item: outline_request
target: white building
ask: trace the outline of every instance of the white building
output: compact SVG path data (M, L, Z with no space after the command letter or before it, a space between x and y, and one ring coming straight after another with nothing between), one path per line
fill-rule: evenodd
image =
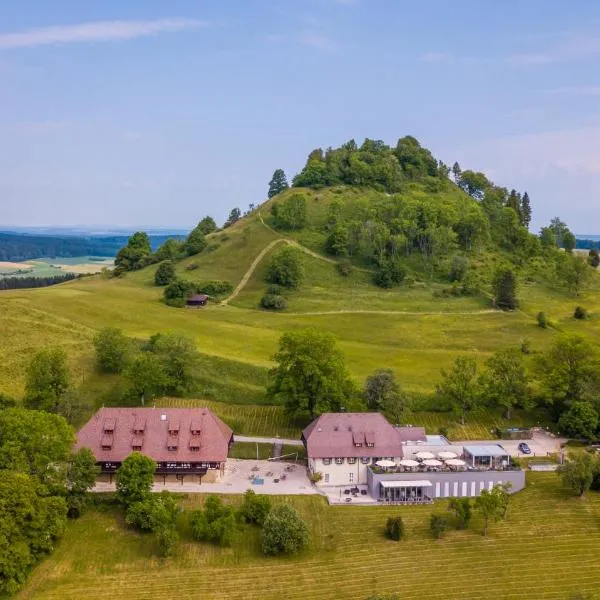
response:
M402 442L399 431L388 422L380 413L328 413L322 415L310 424L301 435L307 452L310 474L320 473L322 477L317 485L330 486L363 485L367 483L367 467L383 459L398 462L402 457Z

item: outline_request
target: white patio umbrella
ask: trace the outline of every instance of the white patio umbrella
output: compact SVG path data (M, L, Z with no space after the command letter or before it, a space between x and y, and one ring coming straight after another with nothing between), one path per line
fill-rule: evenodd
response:
M445 461L447 465L454 466L463 466L467 463L465 461L461 459L454 458Z
M445 460L446 459L456 459L458 455L454 452L448 451L442 451L438 453L438 457Z
M424 465L432 467L442 466L443 465L442 461L435 459L427 459L423 461Z
M415 454L415 456L420 459L435 459L435 455L431 452L425 451L421 451Z
M385 459L384 459L377 461L375 464L380 467L387 468L394 467L395 465L394 461L389 460Z
M404 459L400 460L399 464L406 467L416 467L419 465L418 461L410 459Z

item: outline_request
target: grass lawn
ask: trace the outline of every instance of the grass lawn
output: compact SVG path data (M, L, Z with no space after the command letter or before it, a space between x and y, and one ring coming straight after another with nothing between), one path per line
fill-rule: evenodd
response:
M446 502L441 500L432 507L329 507L321 497L276 497L273 501L293 504L310 524L311 546L305 554L292 558L264 558L260 553L258 531L248 526L231 548L223 549L189 540L182 524L182 540L173 559L162 561L155 557L152 539L124 529L121 516L113 510L91 510L82 518L69 524L66 534L53 554L36 569L24 590L17 596L20 600L143 599L154 597L163 600L274 600L363 599L373 592L398 594L403 600L427 598L494 599L502 600L545 599L565 600L578 594L594 594L600 585L598 554L600 535L600 494L591 493L583 500L571 496L561 489L558 477L552 473L528 474L528 488L513 497L507 520L492 525L489 538L482 537L480 517L475 517L468 531L449 531L441 541L431 539L428 523L431 512L445 512ZM401 515L406 523L406 539L398 543L387 540L382 533L387 516ZM187 509L201 504L202 497L193 495L183 500ZM239 503L240 495L228 500Z

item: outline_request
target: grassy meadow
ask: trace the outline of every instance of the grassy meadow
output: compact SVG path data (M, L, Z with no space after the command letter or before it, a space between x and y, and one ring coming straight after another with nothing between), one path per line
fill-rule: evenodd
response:
M92 338L104 326L118 327L134 338L144 339L158 331L181 331L194 338L201 354L197 398L211 402L219 401L216 410L241 433L295 435L303 424L288 422L280 407L265 407L265 386L280 335L287 330L311 326L334 334L346 356L351 373L360 384L375 368L392 367L405 389L418 400L420 411L437 407L422 402L434 390L442 368L448 367L459 354L472 355L482 362L498 349L528 340L533 353L545 350L560 331L576 331L600 343L600 277L580 298L541 282L522 283L520 291L521 309L513 312L494 311L486 297L440 297L442 285L419 279L387 291L372 286L369 273L356 268L348 278L340 276L333 261L315 254L322 242L314 229L286 238L307 245L303 257L307 277L300 288L288 294L289 308L281 314L259 310L258 303L267 286L263 280L270 252L251 270L252 263L271 242L286 237L268 228L268 206L262 209L267 224L263 223L257 211L226 230L207 236L208 248L200 254L185 259L177 264L178 275L198 282L226 278L234 287L247 276L247 282L227 306L213 303L201 310L171 308L162 303L162 289L153 284L155 265L114 280L98 275L47 288L0 292L0 391L18 396L23 392L25 366L38 348L53 345L63 346L69 356L74 384L97 405L115 402L123 388L120 380L94 373ZM446 426L454 435L466 438L481 437L502 419L494 415L473 416L465 428L458 427L453 416L437 412L414 413L414 424L422 424L433 430ZM316 224L325 218L327 206L335 192L310 193L309 211ZM588 321L576 321L571 314L579 303L592 313ZM535 318L538 311L545 310L552 326L545 330L538 327ZM196 403L193 398L176 401Z
M362 600L372 593L396 593L404 600L424 598L472 600L490 598L499 600L593 598L600 584L597 556L600 531L600 494L590 492L584 500L569 495L561 487L558 477L552 473L528 473L528 488L514 496L506 520L491 525L489 538L482 537L482 520L476 515L467 531L449 530L443 539L435 541L429 532L429 517L432 512L446 512L447 501L436 502L434 506L394 507L331 507L319 496L274 498L274 502L285 502L294 505L311 526L310 549L294 558L264 558L260 552L258 531L248 526L229 549L191 541L184 518L180 524L182 539L173 558L166 560L157 559L152 539L125 528L121 514L114 509L92 509L80 519L69 523L66 533L53 554L36 569L22 592L16 597L20 600L77 600L81 598L143 600L151 596L167 600L207 599L216 600L300 600L335 599ZM382 535L387 516L401 514L406 526L406 539L400 542L389 541ZM188 495L182 502L187 509L201 504L202 496ZM241 498L233 496L226 500L237 504Z

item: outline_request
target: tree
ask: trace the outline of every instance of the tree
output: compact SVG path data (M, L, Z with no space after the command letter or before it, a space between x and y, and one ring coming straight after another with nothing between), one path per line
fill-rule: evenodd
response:
M480 172L474 172L470 170L462 171L458 184L459 187L476 200L482 200L486 190L491 184L485 175Z
M267 293L261 299L260 304L261 308L268 310L285 310L287 307L287 301L285 297L281 295L277 294L273 294Z
M181 307L185 305L187 298L195 292L197 286L191 282L181 279L176 278L165 287L163 294L165 303L170 306Z
M566 411L561 414L559 421L559 426L562 432L573 438L594 439L599 426L599 413L591 402L583 401L577 401L572 403Z
M558 217L554 217L551 221L549 228L554 235L555 240L557 247L563 247L564 236L569 230L566 224Z
M454 512L456 519L456 526L458 530L467 529L472 517L472 506L469 498L451 498L448 508L449 510Z
M536 319L539 327L546 329L548 325L548 323L546 315L544 312L540 311L537 315Z
M135 358L125 371L125 375L129 382L129 393L132 397L140 400L142 405L151 400L164 394L168 384L168 377L165 371L160 357L150 352L142 352Z
M443 515L435 514L430 515L430 529L435 539L439 539L443 536L447 528L447 519Z
M477 366L474 358L463 356L457 357L451 370L449 371L442 369L441 373L442 377L442 382L438 385L437 390L438 395L450 405L452 409L460 413L461 417L461 424L465 424L466 415L478 407L480 400L480 391L477 379Z
M271 509L271 502L268 496L264 495L257 495L253 490L249 489L244 493L243 503L240 509L240 513L245 522L262 526Z
M475 507L480 513L484 520L483 536L487 536L489 527L489 523L500 519L503 514L504 508L502 496L498 493L495 493L495 488L491 491L483 489L475 501Z
M325 248L328 253L337 256L348 256L349 236L348 227L343 224L336 224L332 229L327 238L325 244Z
M119 275L126 271L139 270L148 264L152 253L151 248L150 240L148 236L145 232L135 232L128 240L127 244L119 250L115 259L115 274Z
M198 225L190 232L184 242L182 247L185 253L189 256L195 255L203 251L207 244L204 233L202 228Z
M385 289L389 289L401 283L405 279L406 272L399 260L385 259L380 261L374 276L374 282L376 285Z
M224 229L225 228L229 227L237 222L241 217L241 211L240 209L236 207L231 210L229 214L228 218L224 225Z
M331 334L313 329L301 329L284 333L280 338L279 349L273 358L277 365L271 372L271 382L267 392L269 398L285 404L290 412L306 411L313 417L322 412L339 410L354 396L354 386L350 378L343 353L337 346L334 338Z
M522 225L523 224L528 230L530 225L532 217L532 211L530 199L527 192L525 192L522 197L520 211Z
M588 260L588 264L592 267L597 269L600 265L600 254L598 250L598 249L593 248L589 250Z
M172 260L166 260L160 263L155 273L155 284L158 286L163 286L167 285L176 279L175 265Z
M398 424L404 422L406 414L409 410L410 401L408 397L396 380L394 373L391 369L379 369L367 378L364 388L364 395L367 406L370 410L381 411L385 413L393 423Z
M268 267L267 278L268 282L276 284L292 289L299 287L304 277L304 266L299 251L290 246L285 246L276 253L271 260Z
M459 184L458 183L460 180L462 171L458 162L455 162L452 167L452 171L455 183Z
M289 188L285 173L282 169L276 169L273 174L271 181L269 182L268 197L269 199L277 195L285 190Z
M138 452L133 452L123 461L116 473L116 490L119 501L127 507L137 502L141 502L147 499L151 491L157 464L150 458Z
M69 388L69 373L66 352L61 348L49 348L37 352L28 365L26 375L24 403L26 407L51 412L56 412L60 399Z
M165 385L165 391L170 394L179 395L193 391L197 381L196 371L200 357L194 340L182 334L171 332L169 333L161 333L153 335L148 343L147 350L159 357L166 378Z
M75 440L74 431L64 418L57 415L41 411L18 408L10 408L0 412L0 468L25 473L36 478L51 490L64 490L66 475L66 466L71 448Z
M594 401L599 385L599 369L598 356L596 350L585 338L576 335L564 334L556 339L548 351L538 359L536 368L542 391L548 403L554 406L557 414L561 413L565 405L587 400Z
M493 288L494 298L496 306L504 310L514 310L518 305L518 301L516 296L517 292L517 279L513 270L509 268L501 268L496 272L493 283Z
M221 546L230 546L232 542L238 527L235 512L231 506L224 505L221 499L217 496L211 495L206 498L203 510L194 511L190 518L190 524L193 537L200 541L206 541L217 543Z
M217 230L217 226L215 220L210 216L206 216L197 224L197 229L205 235L209 235Z
M36 479L26 474L8 470L0 470L0 595L13 594L18 590L35 564L45 555L52 551L55 543L63 534L66 524L67 507L64 498L49 495Z
M266 517L263 527L261 543L263 553L268 555L289 554L293 554L298 552L308 545L309 531L307 525L294 508L286 504L275 506Z
M167 260L173 261L181 257L183 243L181 240L173 238L168 238L157 250L153 256L153 262L161 262Z
M571 253L575 249L576 245L576 238L574 234L569 230L564 233L563 240L563 247L567 252Z
M152 494L148 492L143 499L133 502L128 505L125 519L127 524L143 531L156 532L164 528L174 529L179 511L178 503L174 495L167 490L163 490L158 494Z
M395 541L399 541L403 539L405 530L403 521L401 516L395 517L388 517L386 524L386 536L390 539Z
M81 448L70 456L68 464L67 475L67 494L68 516L72 518L80 516L87 502L87 496L88 492L95 484L97 478L100 473L100 467L96 464L96 460L92 452L89 448Z
M557 275L560 281L577 297L582 290L586 288L592 276L593 270L585 259L579 255L563 253L557 262Z
M94 346L96 354L96 363L99 370L106 373L122 373L125 369L128 363L133 344L131 340L124 334L122 330L117 328L105 327L98 332L94 338Z
M486 362L487 370L482 379L482 386L485 391L485 397L497 405L506 408L506 418L511 419L511 411L513 407L520 405L524 408L531 408L530 395L527 376L522 352L514 347L498 351Z
M551 227L543 227L540 231L539 237L542 247L548 249L557 247L557 242L556 235L554 231Z
M580 497L583 497L590 488L592 484L597 467L597 462L591 454L585 453L577 455L560 467L559 472L562 478L563 485L571 490Z
M301 229L305 226L307 217L306 198L300 193L293 193L283 200L273 204L272 209L275 225L279 228L286 230L297 230Z

